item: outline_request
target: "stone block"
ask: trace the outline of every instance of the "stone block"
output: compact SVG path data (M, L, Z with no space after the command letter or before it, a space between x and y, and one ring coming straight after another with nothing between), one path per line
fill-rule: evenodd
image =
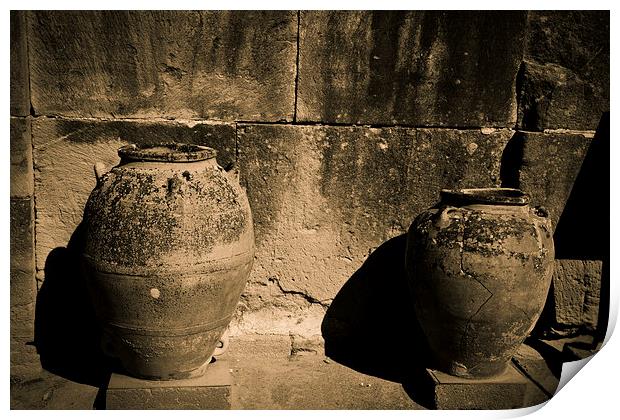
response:
M298 121L316 121L338 123L465 127L513 127L516 120L515 80L522 57L527 13L515 11L442 11L303 11L300 16L300 39L297 114Z
M20 305L12 305L10 309L10 334L12 338L21 339L24 343L28 341L32 341L34 337L35 304L34 301L33 303Z
M230 409L230 401L232 381L229 362L221 360L210 364L205 374L201 377L181 380L159 381L152 381L139 379L116 373L112 373L106 392L106 409L136 410L155 409L214 409L219 410Z
M101 161L108 169L120 161L116 150L124 144L169 141L198 144L212 147L218 151L218 162L223 166L235 161L236 150L234 125L196 122L167 122L76 120L37 118L33 121L33 132L35 175L36 213L37 238L36 245L37 270L43 270L48 255L55 247L65 247L74 231L82 219L84 206L89 195L96 184L93 168L94 162Z
M498 186L501 154L512 133L508 130L488 131L470 130L304 126L264 125L238 125L239 165L243 184L247 190L253 213L257 247L256 258L248 289L262 285L263 290L279 291L280 295L314 304L327 305L346 281L362 264L372 250L390 238L404 233L415 216L421 211L435 204L442 188ZM280 304L270 292L245 298L253 309Z
M609 111L609 86L601 86L597 83L587 81L582 79L572 70L552 63L544 64L539 64L535 62L524 61L520 75L519 107L518 114L519 121L518 125L520 129L535 131L542 131L546 129L558 129L595 130L604 111Z
M10 253L11 257L10 268L10 300L11 306L33 304L36 297L36 291L34 249L34 234L33 230L34 222L33 206L31 198L22 198L18 199L12 198L10 204Z
M581 330L594 331L598 323L598 314L600 301L602 266L602 261L572 260L556 260L553 278L553 291L555 322L554 328L561 330Z
M21 379L37 375L41 370L41 366L38 354L35 346L31 344L26 340L22 338L11 338L10 343L10 374L12 378Z
M532 406L540 404L548 400L554 395L559 383L559 377L555 376L554 372L561 372L561 360L545 360L539 352L527 344L522 344L517 352L512 358L513 362L530 380L527 388L524 406Z
M26 11L10 10L10 112L12 116L26 116L30 114L30 99L29 80L28 57L26 18Z
M297 13L293 11L34 11L29 13L32 104L36 113L46 115L114 117L160 117L266 121L292 120L294 110L297 30Z
M11 161L10 178L10 193L11 197L28 197L33 195L33 167L32 156L31 123L29 118L17 118L11 117L10 122L10 157Z
M531 205L544 207L548 210L554 230L563 211L590 145L592 138L582 134L570 133L546 133L520 132L514 137L515 147L519 152L521 161L517 177L517 187L529 194L531 198Z
M482 409L491 409L496 410L520 408L524 407L525 397L529 381L511 364L503 375L487 379L465 379L446 374L437 370L427 369L426 373L430 378L434 387L434 400L435 408L445 410Z
M537 130L558 128L573 129L595 129L603 111L609 111L610 19L609 11L531 11L528 15L528 29L524 56L526 63L520 82L520 104L518 124L522 129Z

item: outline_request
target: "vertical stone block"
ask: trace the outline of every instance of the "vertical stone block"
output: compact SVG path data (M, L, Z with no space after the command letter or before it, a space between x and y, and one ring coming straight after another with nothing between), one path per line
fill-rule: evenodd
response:
M96 183L92 165L99 161L109 168L119 163L117 149L124 144L133 143L139 144L172 141L210 146L218 151L218 162L223 166L235 161L236 148L235 141L235 126L227 124L163 122L75 120L38 118L33 121L33 131L37 227L37 269L43 271L48 254L55 248L66 246L73 232L82 220L84 205Z
M10 10L10 111L12 116L26 116L30 114L30 100L29 79L28 56L27 34L26 21L26 12L22 11Z
M11 262L10 266L11 274L11 306L16 306L30 305L34 304L36 290L34 278L34 236L33 207L31 198L12 198L10 205L10 244Z
M521 129L539 131L559 128L581 130L592 130L596 128L602 113L609 110L609 76L610 54L609 11L531 11L528 15L528 28L525 52L525 62L518 81L519 95L518 125Z
M11 117L10 122L10 159L11 163L10 174L10 193L11 197L28 197L33 195L33 170L32 153L31 130L31 121L27 118L19 118Z
M27 344L33 341L34 335L35 304L36 298L35 266L34 256L33 205L31 196L24 198L11 198L10 203L10 336L11 376L26 376L41 369L35 349Z
M567 133L529 133L519 133L514 140L514 146L521 154L521 165L518 171L518 187L531 196L531 205L544 207L548 210L554 229L562 213L589 147L592 139L581 134Z
M326 303L335 296L342 285L362 264L371 251L385 241L406 231L414 217L421 211L435 204L442 188L498 186L501 153L512 134L510 130L493 131L467 130L263 125L239 125L238 130L239 158L242 182L246 186L254 219L257 248L256 260L249 285L276 283L277 287L292 298L302 296L309 301Z
M555 322L554 329L563 330L569 333L579 331L594 331L598 323L598 315L600 300L602 265L602 261L570 260L556 260L553 279Z
M435 12L371 11L308 11L301 13L297 116L299 121L317 121L339 123L421 125L459 127L513 127L516 120L515 79L522 59L526 12L468 11Z
M57 114L66 116L131 117L166 117L267 121L292 120L294 108L297 28L297 14L293 11L34 11L29 14L32 103L37 114Z

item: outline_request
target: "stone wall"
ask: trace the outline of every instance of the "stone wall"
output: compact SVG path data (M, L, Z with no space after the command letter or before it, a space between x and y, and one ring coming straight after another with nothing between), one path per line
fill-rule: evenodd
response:
M36 297L52 272L62 280L78 262L68 253L59 268L54 252L69 249L89 194L95 184L92 168L97 160L110 167L118 163L116 148L128 142L165 139L215 146L221 166L236 161L253 210L257 249L254 268L232 325L232 334L263 333L318 335L323 318L335 296L378 246L404 233L415 215L436 202L440 188L505 186L520 187L532 195L533 204L545 206L557 225L603 113L609 110L609 12L206 12L38 12L12 12L11 16L11 365L14 376L37 367L32 349ZM601 284L600 263L574 257L558 263L550 300L556 317L545 321L558 332L594 329ZM608 138L598 136L608 149Z

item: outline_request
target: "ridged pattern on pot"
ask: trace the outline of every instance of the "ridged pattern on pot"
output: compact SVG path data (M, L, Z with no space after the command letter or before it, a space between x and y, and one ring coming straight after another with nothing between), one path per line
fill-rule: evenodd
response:
M86 233L85 259L92 273L90 285L98 316L103 322L107 341L103 350L120 358L125 368L136 376L161 379L185 377L207 361L231 318L253 262L253 229L249 205L244 192L236 181L215 163L215 158L200 162L180 163L145 162L120 165L104 175L90 197L85 209Z
M444 206L421 213L412 224L408 236L407 264L418 318L441 369L453 375L464 377L488 377L502 372L510 358L532 329L542 310L551 280L554 254L550 223L547 219L536 216L528 207L520 207L525 211L501 213L457 207Z

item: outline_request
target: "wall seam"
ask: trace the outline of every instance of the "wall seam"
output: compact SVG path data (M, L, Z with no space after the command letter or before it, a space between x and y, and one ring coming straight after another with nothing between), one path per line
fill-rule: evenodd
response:
M297 34L296 47L297 45L296 52L296 70L295 79L294 102L294 106L293 123L297 122L298 95L299 77L300 50L300 29L301 15L301 11L297 11Z
M34 121L36 117L36 113L32 101L32 82L31 59L30 55L31 49L30 24L29 26L30 11L24 11L24 31L26 39L26 53L27 65L28 89L30 108L30 115L27 117L30 128L31 161L32 163L32 195L31 199L32 221L32 240L34 264L34 280L37 293L39 292L37 248L37 221L36 176L34 133Z

